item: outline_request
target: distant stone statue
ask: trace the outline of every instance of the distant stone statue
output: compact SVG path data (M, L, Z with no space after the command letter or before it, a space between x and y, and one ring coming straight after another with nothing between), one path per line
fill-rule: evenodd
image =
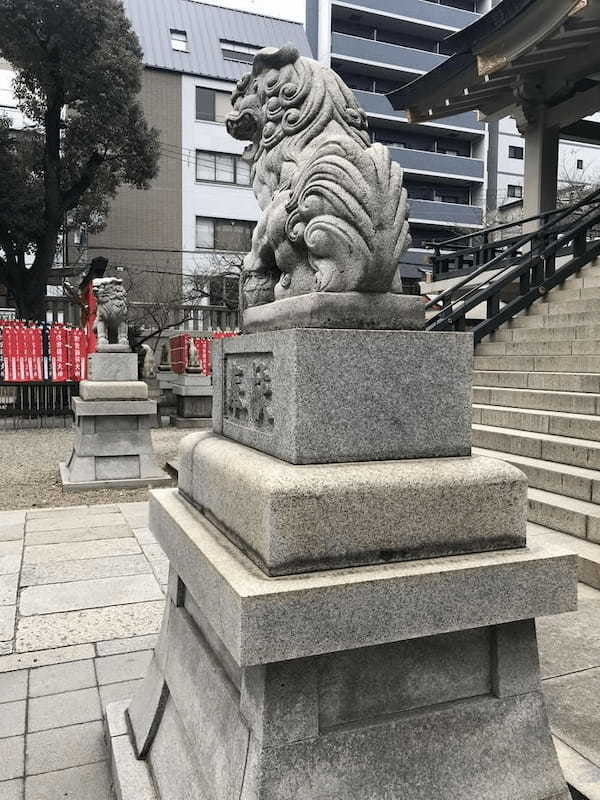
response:
M99 352L109 350L129 351L127 320L128 310L125 290L121 279L111 277L93 279L93 292L97 302L96 317L94 327L97 337L97 348Z
M202 364L199 358L198 351L193 338L190 336L188 343L188 357L187 361L186 372L194 374L198 374L202 372Z
M171 367L170 360L170 349L168 343L163 343L161 349L160 362L159 367L159 371L169 371Z
M352 92L332 70L313 60L301 57L295 47L288 45L281 48L265 48L255 56L252 72L240 78L232 97L233 110L226 120L228 132L237 139L251 142L244 155L252 164L253 189L264 213L254 232L251 250L244 261L242 298L246 307L313 292L389 292L402 255L409 245L406 192L400 166L392 161L387 147L370 143L365 113L360 109Z
M143 359L142 376L147 379L156 377L156 361L154 352L150 346L144 343L141 346L144 353Z

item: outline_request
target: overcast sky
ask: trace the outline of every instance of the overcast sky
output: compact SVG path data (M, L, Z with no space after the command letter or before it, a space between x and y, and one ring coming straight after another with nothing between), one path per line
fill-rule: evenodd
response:
M204 2L215 5L277 17L277 18L293 20L304 23L305 15L305 0L201 0Z

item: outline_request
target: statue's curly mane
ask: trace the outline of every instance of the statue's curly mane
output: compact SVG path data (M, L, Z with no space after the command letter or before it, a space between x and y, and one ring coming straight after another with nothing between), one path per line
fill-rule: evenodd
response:
M352 92L333 71L310 59L297 57L297 52L295 60L278 67L271 62L268 57L255 60L253 72L242 78L232 98L233 105L239 97L255 94L263 111L263 121L260 139L251 153L253 176L258 171L264 174L258 177L267 178L267 172L279 175L283 162L296 160L296 155L329 128L334 128L338 134L345 134L362 149L369 147L366 115L358 105Z
M252 162L253 189L264 213L254 233L252 251L244 261L244 299L249 304L262 303L277 298L314 291L389 292L402 255L409 244L407 197L400 166L393 161L387 148L370 142L366 118L352 92L332 70L316 61L302 57L292 45L279 48L265 48L256 55L251 73L240 79L232 97L233 110L226 122L231 136L251 143L245 150L245 158Z
M97 314L104 319L117 322L127 317L127 310L126 293L123 287L117 284L107 284L94 288L94 293L97 299Z

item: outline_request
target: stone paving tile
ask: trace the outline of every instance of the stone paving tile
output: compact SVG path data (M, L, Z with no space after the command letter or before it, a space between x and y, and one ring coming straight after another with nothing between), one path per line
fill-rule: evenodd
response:
M0 781L5 781L24 776L24 736L17 736L0 740Z
M1 800L22 800L24 788L23 785L23 779L17 779L0 783L0 796Z
M133 533L140 543L149 544L157 544L157 541L150 529L146 527L142 527L133 529Z
M149 511L149 506L148 501L139 501L141 502L129 503L123 503L119 504L119 508L128 521L134 520L141 519L145 520L141 525L132 525L132 527L142 527L147 526Z
M27 777L25 784L25 800L115 800L111 787L111 776L107 761L87 765L39 775Z
M24 524L18 524L4 525L0 524L0 542L20 540L24 538Z
M35 697L94 687L96 683L96 676L93 661L89 659L42 667L31 670L29 678L29 697Z
M26 701L24 700L17 701L0 704L0 738L24 735L25 731Z
M10 574L19 572L21 565L21 561L22 557L21 552L17 554L12 554L4 556L0 555L0 575Z
M150 562L154 574L164 592L164 586L168 583L169 571L169 561L166 559L161 559Z
M43 564L24 564L21 573L20 586L24 587L34 585L50 584L128 575L151 573L151 566L142 553L138 555L127 555Z
M166 557L164 552L158 543L153 544L147 543L141 543L142 549L144 553L149 561L160 560L165 560Z
M154 649L157 643L158 636L155 634L144 636L136 636L129 638L106 641L96 643L96 649L98 656L106 656L135 651Z
M25 652L40 648L55 648L64 645L79 644L87 642L155 633L159 632L164 605L164 601L152 601L105 608L23 617L18 621L16 645L17 652Z
M66 543L25 547L24 564L45 564L57 562L113 556L140 554L141 549L134 537L118 539L101 540L89 542ZM16 572L19 568L5 571Z
M98 691L95 686L91 688L38 697L29 698L28 721L28 731L33 732L74 725L101 719L101 711Z
M16 605L10 606L0 606L0 640L8 640L12 639L14 635L14 631L16 610Z
M162 593L153 575L143 574L142 575L124 576L66 583L29 587L22 590L19 607L21 616L29 616L128 604L134 601L141 602L161 599Z
M596 765L600 765L600 738L598 734L600 715L600 667L545 680L543 686L547 710L553 732L581 755Z
M18 574L13 574L11 575L0 575L0 606L9 605L13 605L16 603L16 599L18 584Z
M100 720L61 728L57 728L27 735L26 752L26 775L31 775L69 768L101 761L106 758L106 748L103 733L103 724Z
M13 641L0 642L0 657L13 653Z
M117 683L109 684L99 687L102 709L105 710L106 706L113 702L131 699L134 695L138 688L143 683L143 679L127 681Z
M15 524L20 524L25 522L26 515L26 511L22 510L18 510L14 511L0 511L0 526L10 525Z
M54 648L39 650L32 649L32 652L15 653L0 658L0 674L28 668L91 658L95 656L93 645L89 644L82 644L73 646L58 646Z
M24 513L27 520L36 519L42 517L49 517L75 515L81 516L90 507L86 505L80 505L76 506L68 506L48 508L31 509L20 513ZM94 506L91 508L102 508L102 506Z
M99 684L101 685L125 681L144 677L151 659L153 652L146 650L97 658L95 664Z
M0 674L0 703L25 699L27 696L27 691L28 679L27 670L20 670L13 672Z
M550 617L539 618L536 623L539 641L542 678L553 677L600 666L600 598L600 591L593 599L588 599L589 595L579 597L579 607L577 611Z
M82 527L88 527L92 528L116 525L124 525L126 521L124 517L119 511L115 511L108 513L99 513L95 510L89 509L87 513L75 515L61 513L50 516L31 519L27 519L26 524L26 534L42 531L65 531L69 529L74 529Z
M38 531L26 534L25 544L27 546L73 542L100 540L119 538L126 538L133 535L129 526L122 524L117 524L109 526L89 527L84 527L54 530L50 531Z

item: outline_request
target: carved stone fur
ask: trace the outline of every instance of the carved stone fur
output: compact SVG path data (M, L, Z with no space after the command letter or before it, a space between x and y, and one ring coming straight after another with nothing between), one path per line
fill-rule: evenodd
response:
M118 345L129 347L128 338L127 321L128 309L126 299L126 292L120 278L102 278L93 280L93 292L97 302L96 317L94 329L97 335L97 349L108 346L111 338L115 338Z
M235 138L251 142L244 155L252 164L253 188L263 214L254 231L252 249L245 259L243 272L244 300L246 307L314 291L343 292L389 292L402 255L409 245L406 190L402 187L402 171L384 146L370 143L365 113L358 106L352 92L333 71L313 60L298 56L298 51L290 45L279 49L265 48L255 56L252 72L239 81L232 97L233 110L227 118L227 130Z

